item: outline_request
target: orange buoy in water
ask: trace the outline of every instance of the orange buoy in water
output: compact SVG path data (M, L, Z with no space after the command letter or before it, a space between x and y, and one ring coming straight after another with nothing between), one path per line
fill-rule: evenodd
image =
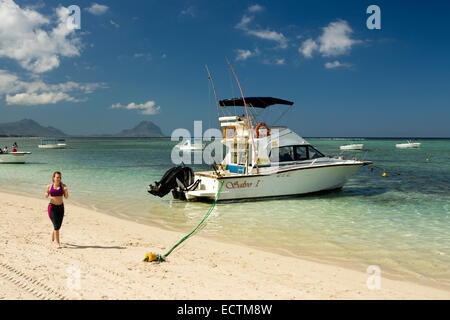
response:
M387 176L386 172L383 172L382 176L385 177Z

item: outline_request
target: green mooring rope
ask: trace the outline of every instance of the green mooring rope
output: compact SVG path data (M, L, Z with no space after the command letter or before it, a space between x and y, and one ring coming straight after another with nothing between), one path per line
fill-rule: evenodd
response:
M156 255L156 262L161 262L165 261L165 258L177 247L195 233L198 229L205 221L209 216L214 208L219 198L222 188L224 181L221 181L217 194L210 208L201 221L189 234L184 237L177 243L167 252L163 255L159 254ZM146 260L145 258L144 261L148 261L146 256Z

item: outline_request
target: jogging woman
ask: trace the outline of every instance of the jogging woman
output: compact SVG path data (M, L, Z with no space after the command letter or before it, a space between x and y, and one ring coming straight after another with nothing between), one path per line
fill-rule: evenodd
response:
M64 215L63 195L67 200L68 196L68 189L66 185L61 182L61 173L57 171L53 173L52 179L53 183L46 188L45 196L47 199L50 195L50 202L48 206L48 214L53 224L54 229L52 233L52 241L56 241L58 248L61 248L59 233L62 223Z

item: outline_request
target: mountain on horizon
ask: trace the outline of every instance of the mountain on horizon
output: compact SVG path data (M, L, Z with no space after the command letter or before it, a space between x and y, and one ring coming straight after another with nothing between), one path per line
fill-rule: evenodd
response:
M131 129L126 129L116 134L111 135L111 136L118 137L164 137L164 135L161 130L157 125L150 121L141 121L138 125Z
M28 119L24 119L16 122L4 123L0 123L0 136L37 136L41 137L44 136L61 137L68 135L60 130L50 126L46 127L42 126L34 120Z
M0 123L0 137L67 137L70 136L60 130L50 126L45 127L33 120L29 119L24 119L16 122L4 123ZM164 137L164 135L159 127L151 121L141 121L138 125L131 129L125 129L118 133L114 134L108 134L94 135L92 136L113 137Z

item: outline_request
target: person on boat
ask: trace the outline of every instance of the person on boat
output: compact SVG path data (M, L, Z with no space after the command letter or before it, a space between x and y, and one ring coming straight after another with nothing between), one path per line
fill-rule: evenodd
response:
M48 206L48 215L53 224L54 230L52 231L52 235L51 239L56 242L58 249L62 248L61 247L60 240L60 235L59 231L61 227L63 220L64 214L64 210L63 197L67 199L68 197L68 189L66 185L62 183L61 178L61 173L57 171L53 173L52 180L52 184L47 186L45 196L47 199L50 195L50 202Z
M6 145L3 150L3 153L8 153L8 148Z
M17 152L17 149L18 147L16 142L15 141L12 147L12 149L13 147L12 152Z

